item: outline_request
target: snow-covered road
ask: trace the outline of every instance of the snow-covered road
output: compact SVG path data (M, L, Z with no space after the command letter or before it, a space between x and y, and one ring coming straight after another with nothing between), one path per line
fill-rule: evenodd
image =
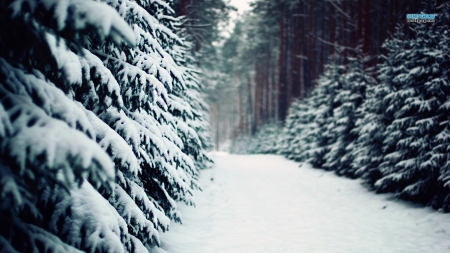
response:
M427 208L418 207L396 200L390 195L375 195L360 185L360 181L337 177L333 173L314 169L306 165L302 166L279 156L265 155L242 156L217 153L213 155L216 163L216 168L201 172L200 182L204 191L195 193L197 208L180 206L184 224L172 224L171 231L161 236L162 249L155 249L155 253L226 253L309 253L320 252L365 253L374 252L379 253L396 252L421 253L450 252L450 214L442 214Z

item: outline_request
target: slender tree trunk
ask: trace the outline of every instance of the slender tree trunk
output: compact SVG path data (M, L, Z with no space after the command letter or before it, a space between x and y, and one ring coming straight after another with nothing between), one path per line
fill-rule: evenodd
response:
M357 8L358 10L356 15L358 16L357 19L358 19L357 26L357 35L359 39L358 43L363 43L360 45L364 45L365 41L368 39L364 37L363 29L364 25L363 16L364 18L364 10L363 5L364 7L363 0L358 0L358 6ZM360 53L364 54L366 53L362 47L362 52Z
M371 39L371 23L369 19L370 13L370 0L366 0L365 2L364 11L364 19L363 17L364 23L363 33L362 37L364 38L363 49L363 51L369 54L371 53L370 42L371 42L370 37Z
M270 47L269 45L266 51L267 57L265 62L265 66L264 73L266 73L265 78L265 94L264 117L264 123L267 123L270 117L271 117L270 112L270 86L270 62L271 60L270 55L271 57L270 51Z
M298 50L298 65L298 88L297 86L298 92L298 97L306 96L305 95L305 87L306 85L304 81L304 67L303 60L304 62L305 53L303 49L303 44L305 43L303 39L303 16L299 16L297 19L297 29L296 34L297 40L298 46L297 44ZM303 15L304 13L304 9L303 7L304 3L303 1L299 3L298 7L298 11L299 15Z
M261 62L257 61L255 65L255 87L254 91L255 95L254 94L255 100L254 105L255 123L256 127L259 127L261 123L261 102L262 97L261 95L262 91L261 86L262 88L262 79Z
M349 32L350 32L350 47L355 49L358 44L358 26L356 16L357 15L355 10L357 6L355 6L355 2L351 1L353 2L348 3L350 4L350 18L349 23L351 28ZM357 57L356 56L355 52L352 51L350 55L350 56L355 57ZM356 26L356 27L353 26L357 25Z
M217 106L217 102L214 102L213 105L212 105L215 128L215 148L217 152L219 149L219 124L220 126L218 111Z
M290 8L286 6L285 13L285 54L284 52L285 58L285 64L284 62L285 68L285 83L286 89L285 87L286 99L284 113L286 114L292 99L293 93L292 74L293 68L291 58L293 54L292 39L292 18L290 14ZM283 119L284 121L285 115Z
M284 4L281 4L281 14L279 23L280 31L279 38L280 42L279 51L279 60L278 83L278 116L280 121L284 121L286 113L286 85L285 74L286 70L285 61L286 56L285 53L285 45L286 41L285 30L285 8Z
M335 14L335 10L334 6L330 6L330 25L331 23L330 32L330 42L334 45L332 46L331 47L331 54L332 56L335 52L336 48L336 28L337 18ZM360 0L362 1L364 0Z
M290 55L291 67L292 97L296 98L300 96L300 89L301 91L300 82L300 63L301 59L300 57L302 52L300 51L301 45L301 40L299 39L299 35L300 17L295 14L299 13L299 3L295 8L294 15L291 16L292 22L291 34L293 43L293 49Z
M347 49L348 45L347 34L348 36L347 25L347 18L345 14L347 14L347 1L343 1L343 5L342 8L343 12L342 17L343 17L342 21L343 33L342 31L343 47L343 58L344 64L346 64L347 58L347 54L348 50Z
M254 105L253 106L252 91L252 87L250 75L247 75L247 86L248 106L248 112L247 116L248 120L248 127L249 125L248 134L249 132L252 136L256 131L255 117L253 109Z
M245 133L246 125L244 108L243 107L243 94L242 85L239 85L238 92L238 102L239 120L239 134L241 134Z
M186 16L186 0L181 0L180 7L180 16Z
M308 13L307 17L304 18L305 21L302 30L305 35L303 41L305 41L303 49L303 55L306 55L306 60L305 60L303 76L304 76L304 81L307 92L313 88L313 79L312 81L314 65L313 64L312 43L312 1L308 1L308 5L304 7L304 13Z

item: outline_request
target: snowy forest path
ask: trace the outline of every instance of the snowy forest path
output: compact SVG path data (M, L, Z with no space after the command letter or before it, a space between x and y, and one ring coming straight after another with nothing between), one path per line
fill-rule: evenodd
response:
M179 206L183 216L183 225L172 223L169 233L161 235L162 249L155 249L155 253L221 253L257 253L341 252L345 253L392 252L450 252L450 215L439 213L429 208L417 207L397 200L390 195L377 195L366 190L359 181L338 177L331 172L313 169L307 164L299 168L299 164L279 156L267 155L232 155L218 153L214 154L216 165L214 169L202 171L199 179L204 191L195 193L197 207Z

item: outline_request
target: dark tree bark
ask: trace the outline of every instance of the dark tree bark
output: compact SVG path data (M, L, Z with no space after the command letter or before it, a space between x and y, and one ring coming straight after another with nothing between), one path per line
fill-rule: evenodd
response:
M280 31L279 36L279 50L278 83L278 116L280 121L284 121L287 112L287 108L286 101L287 103L286 90L286 68L285 61L286 57L285 52L286 52L285 47L286 42L285 29L285 7L283 2L280 8L280 16L279 27Z
M244 85L243 99L242 110L251 115L240 119L246 123L247 132L254 132L254 128L275 120L284 121L289 107L293 99L306 96L314 87L315 81L322 72L326 63L330 60L332 55L340 54L341 64L348 62L347 58L356 56L357 46L365 58L364 67L371 70L374 77L376 76L376 68L381 59L377 56L383 52L382 44L395 29L398 23L403 21L406 35L411 31L405 21L405 13L420 13L420 0L388 0L384 1L364 0L337 0L323 1L301 0L255 0L253 14L262 16L258 24L252 36L261 36L251 42L257 42L251 53L255 56L251 80L255 83L251 88ZM192 0L177 0L186 3Z

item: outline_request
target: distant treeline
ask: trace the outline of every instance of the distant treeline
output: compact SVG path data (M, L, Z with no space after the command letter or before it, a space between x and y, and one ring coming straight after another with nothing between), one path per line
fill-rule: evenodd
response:
M406 13L423 13L422 0L393 0L381 1L359 0L346 1L340 0L329 1L289 0L258 0L253 2L251 12L244 17L224 46L223 51L225 63L233 63L232 67L225 68L224 72L235 77L232 81L239 86L236 104L240 117L236 118L238 127L233 135L253 133L262 125L269 122L285 120L289 107L295 98L304 98L315 86L315 81L324 70L325 65L332 54L337 53L341 55L345 66L348 57L354 57L358 46L361 54L365 57L365 66L373 66L373 76L380 61L379 55L383 53L382 43L394 32L397 24L406 22ZM428 1L441 6L443 1ZM411 34L410 30L405 26L405 33Z
M352 178L361 178L376 192L393 192L399 198L428 205L446 212L450 211L450 56L450 34L449 27L450 1L436 6L435 1L423 1L420 6L423 13L438 13L435 22L417 23L401 21L396 25L395 31L380 47L381 54L373 64L372 59L367 57L363 43L355 47L350 55L338 50L329 58L324 70L316 80L314 89L305 97L292 103L281 131L269 125L262 127L252 140L250 145L238 137L232 146L234 152L259 153L277 153L297 161L310 163L318 168L333 171L340 175Z

